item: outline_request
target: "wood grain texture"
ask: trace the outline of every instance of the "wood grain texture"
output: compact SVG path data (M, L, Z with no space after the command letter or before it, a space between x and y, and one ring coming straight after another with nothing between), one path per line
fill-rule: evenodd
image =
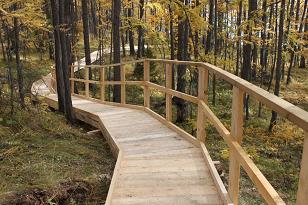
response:
M107 198L106 205L132 204L147 204L151 205L160 204L166 204L170 205L181 204L189 205L193 204L214 205L224 204L225 199L222 199L219 189L212 175L213 170L209 167L202 150L197 140L193 143L186 137L167 126L147 112L141 110L118 106L108 105L78 97L72 96L73 105L78 118L99 128L104 134L115 156L118 159ZM54 106L57 99L56 95L49 95L47 102Z

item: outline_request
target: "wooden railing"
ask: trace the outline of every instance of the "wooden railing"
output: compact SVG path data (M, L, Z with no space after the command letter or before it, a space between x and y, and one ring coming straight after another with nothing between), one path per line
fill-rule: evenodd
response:
M100 101L105 104L105 85L121 85L121 101L120 105L127 106L125 96L125 85L139 85L144 87L144 106L146 110L150 111L150 90L155 89L166 94L166 113L165 118L167 123L172 123L172 97L174 96L198 105L197 118L197 139L206 143L205 122L206 117L211 122L230 148L229 178L228 193L231 200L234 204L238 204L240 171L240 167L243 168L255 185L260 194L268 204L285 204L276 191L253 162L244 150L241 145L243 137L243 99L245 93L250 95L269 108L277 112L280 116L285 118L292 122L304 130L305 134L304 144L296 205L303 205L308 203L308 113L294 105L232 74L213 65L207 63L157 59L145 59L141 60L110 65L97 65L85 66L84 78L80 79L74 78L74 72L77 66L72 66L70 82L71 80L72 93L74 93L74 82L81 82L85 84L85 97L89 99L89 84L100 84L101 97ZM215 74L217 77L226 81L233 86L232 109L231 131L228 130L208 106L208 84L209 74ZM181 65L179 64L192 66L198 69L198 95L197 97L180 92L172 89L172 69L173 65ZM125 65L134 63L144 63L144 76L142 81L125 81ZM158 85L154 83L150 82L150 62L163 63L165 70L165 86ZM121 70L121 81L105 81L104 68L120 66ZM89 80L89 67L100 69L100 81ZM118 103L107 102L112 104L119 105Z

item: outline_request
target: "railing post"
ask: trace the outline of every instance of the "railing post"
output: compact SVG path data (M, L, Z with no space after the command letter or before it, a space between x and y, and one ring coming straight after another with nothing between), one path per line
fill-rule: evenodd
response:
M71 76L70 84L71 82L70 86L71 90L71 94L74 94L74 79L73 81L74 77L74 67L72 64L70 68L71 68L70 76Z
M121 85L121 104L125 104L126 99L125 98L125 92L126 94L125 89L126 89L125 82L125 69L124 65L121 65L120 69L121 69L120 73Z
M236 140L240 145L242 141L243 129L243 104L244 92L238 88L234 86L233 87L232 109L231 134L231 135L234 140ZM234 153L234 150L230 149L229 175L229 186L228 190L229 196L234 205L238 204L239 187L240 171L240 165Z
M172 64L167 63L166 65L165 78L166 88L168 88L172 89ZM172 121L172 95L166 93L166 120L171 121Z
M144 106L149 108L150 106L150 91L148 85L145 83L150 81L150 64L149 60L145 60L144 63Z
M206 103L208 103L208 80L209 74L207 69L200 67L198 67L198 99L203 101ZM205 116L201 106L199 102L198 106L197 121L197 139L202 142L204 142L206 137L205 128Z
M104 82L105 76L104 67L101 67L100 70L100 98L103 103L105 100L105 86Z
M298 189L297 194L296 205L303 205L307 204L308 200L308 132L305 132L304 141L302 158L301 165L299 180Z
M85 65L84 70L85 68L85 77L84 75L85 81L85 96L88 97L89 97L89 67Z

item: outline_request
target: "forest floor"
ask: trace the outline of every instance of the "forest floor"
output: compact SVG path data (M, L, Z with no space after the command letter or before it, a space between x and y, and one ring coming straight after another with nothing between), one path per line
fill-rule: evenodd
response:
M0 205L38 204L55 204L59 205L76 204L104 204L109 187L115 162L108 145L101 134L89 135L87 131L95 129L82 123L77 123L73 126L67 123L63 115L56 112L50 111L46 104L42 104L32 105L29 94L32 83L48 73L52 61L46 60L42 63L41 59L35 55L31 55L27 60L23 59L24 69L25 83L27 110L21 110L16 102L14 105L14 115L10 114L9 90L7 84L2 84L2 93L0 100ZM6 66L4 62L0 62L0 67L5 68ZM0 69L0 77L5 76L2 72L6 69ZM14 95L15 103L18 97ZM13 74L16 75L14 67Z
M10 106L1 106L0 121L0 204L37 204L43 202L46 204L57 204L61 205L72 204L103 204L108 191L111 178L115 162L112 156L107 143L101 134L92 135L86 133L92 128L83 124L78 124L74 126L69 125L61 114L52 112L43 104L39 104L35 106L31 105L28 98L27 110L15 110L14 116L9 116L8 109L4 110L2 109Z

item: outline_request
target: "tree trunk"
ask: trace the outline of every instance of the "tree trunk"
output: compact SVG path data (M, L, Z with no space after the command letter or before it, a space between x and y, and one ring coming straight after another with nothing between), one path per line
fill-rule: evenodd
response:
M137 57L140 58L141 58L144 52L143 50L144 42L143 43L144 39L143 34L144 33L143 28L141 25L139 26L138 27L138 44ZM144 0L139 0L139 13L140 13L139 17L140 21L142 21L144 13Z
M134 40L134 33L131 20L132 19L129 19L133 17L133 13L134 5L132 1L131 3L131 8L128 8L128 15L129 21L128 19L129 27L129 33L128 31L129 40L130 54L131 56L135 56Z
M113 15L112 26L113 46L113 63L120 63L121 58L120 53L120 45L121 47L120 38L120 20L121 4L121 0L114 0L113 3ZM114 88L114 102L116 102L120 103L121 101L121 89L120 85L115 85ZM115 66L114 69L114 79L115 81L119 81L121 80L120 75L121 69L120 71L120 66Z
M24 94L24 90L23 73L22 67L20 59L20 49L19 42L20 44L19 35L19 31L20 27L17 16L16 18L15 16L13 21L14 25L14 39L15 55L16 59L17 77L18 84L19 98L20 104L22 108L25 108ZM17 8L17 3L15 3L14 5L14 9L16 12Z
M282 55L284 35L284 24L285 6L285 0L281 0L281 6L279 24L279 29L278 46L277 59L276 68L275 85L274 94L277 96L279 96L280 88L281 72L282 60ZM269 128L269 131L272 131L273 127L276 123L277 117L277 113L274 111L272 111L272 115Z
M179 17L178 30L178 45L177 56L178 60L188 60L188 39L189 31L188 20L184 18ZM187 102L184 100L179 98L175 98L175 103L177 107L177 117L176 121L180 123L185 121L187 119L188 113L188 109ZM184 65L178 65L177 70L177 90L181 92L185 93L186 89L186 85L187 83L185 78L186 74L186 66ZM184 0L183 3L186 4L186 1Z
M85 55L86 65L91 65L91 53L90 48L89 31L89 17L88 4L88 0L82 0L82 13L83 29L84 43L84 47ZM89 79L91 79L91 72L89 68L89 75L90 75Z
M67 28L60 30L61 53L62 55L62 70L64 86L64 90L65 110L65 116L67 120L71 123L74 123L74 116L72 104L71 95L70 91L71 91L70 87L69 74L68 55L67 42L67 36L66 31L69 29ZM64 27L68 25L68 21L65 17L65 8L68 4L67 5L67 0L59 0L59 23ZM67 15L69 15L70 14L66 14Z
M241 37L241 30L240 28L241 24L242 12L242 8L243 2L244 1L240 0L239 5L239 7L237 19L237 36L239 37ZM239 73L240 61L241 45L241 41L240 38L239 38L237 42L237 52L236 69L236 74L238 77Z
M62 64L62 54L61 50L60 33L59 14L59 5L58 0L51 0L52 16L52 20L54 29L53 36L54 34L55 54L55 58L56 78L57 85L58 105L60 113L65 111L64 89L63 91L64 85L63 77Z
M208 28L206 41L205 54L209 54L207 53L211 52L212 46L212 37L213 29L212 31L214 16L214 1L216 0L210 0L209 3L209 23L208 21L210 28Z

